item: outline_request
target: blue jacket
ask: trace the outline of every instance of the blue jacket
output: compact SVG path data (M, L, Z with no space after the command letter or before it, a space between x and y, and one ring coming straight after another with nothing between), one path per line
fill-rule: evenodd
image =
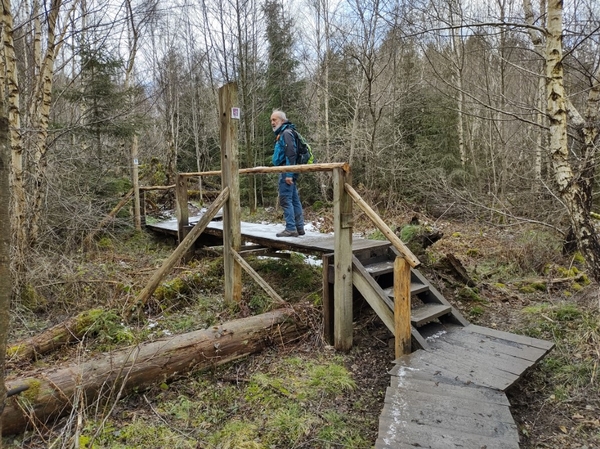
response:
M297 157L296 140L293 131L295 129L295 125L288 121L283 124L275 131L276 139L274 151L272 158L272 162L274 166L296 165L296 155ZM296 178L297 174L289 172L291 173L285 173L285 177Z

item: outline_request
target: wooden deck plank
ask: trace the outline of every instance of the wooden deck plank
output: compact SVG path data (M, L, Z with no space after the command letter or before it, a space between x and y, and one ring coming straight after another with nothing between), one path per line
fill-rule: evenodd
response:
M533 362L497 352L492 347L483 347L477 344L469 346L465 343L461 344L457 344L454 342L449 342L442 339L440 339L434 343L430 347L450 354L458 353L462 358L470 363L478 362L490 366L499 371L505 372L520 377L527 369L533 365Z
M458 347L462 347L466 349L473 349L478 348L491 354L498 353L528 361L530 365L534 364L547 353L548 350L530 346L525 344L476 333L469 332L465 330L455 332L450 332L439 338Z
M305 236L280 238L275 235L283 229L283 224L268 224L241 222L241 228L242 240L273 248L285 250L294 250L315 253L334 252L334 235L310 231L306 231ZM352 250L357 251L390 246L389 241L365 239L353 235L352 242ZM177 220L175 219L153 224L146 224L148 228L177 235ZM213 236L222 237L223 221L211 221L204 232ZM190 224L194 225L199 217L190 217Z
M476 417L466 417L450 413L446 414L441 414L436 412L432 413L427 411L420 410L417 406L409 416L399 416L391 410L392 413L385 414L385 409L380 420L380 428L389 429L396 425L399 419L405 420L409 423L439 429L455 430L467 434L476 435L481 437L505 439L506 438L518 440L518 429L514 421L510 423L498 422L494 420Z
M421 375L412 373L401 376L391 376L390 388L405 388L414 391L427 392L437 395L440 399L453 398L458 398L469 399L481 402L485 401L494 404L506 406L511 406L505 394L497 390L492 389L462 382L440 376L431 375L429 376Z
M425 370L432 370L448 377L455 376L469 382L474 382L475 384L504 391L519 377L513 376L508 378L506 373L490 372L489 367L485 366L468 365L459 360L452 358L445 358L442 351L430 350L426 351L419 351L409 355L415 357L409 362L411 366L421 367ZM393 367L389 374L396 374L397 367Z
M395 428L388 428L381 426L379 430L379 437L376 443L376 449L396 449L400 444L403 446L434 449L451 449L455 448L466 449L519 449L518 434L516 437L494 438L483 437L449 429L442 429L414 424L407 424L404 428L405 432L396 432Z
M431 348L430 351L433 358L439 358L439 363L448 363L457 364L461 366L476 378L481 378L488 379L495 378L508 381L511 384L518 380L521 374L516 374L503 370L497 362L486 360L483 358L475 358L471 357L469 351L456 346L449 345L445 350Z
M530 337L480 326L471 324L465 327L465 331L488 336L523 344L529 346L538 348L547 351L551 350L554 346L553 342L538 339Z
M507 423L508 425L515 422L507 406L492 404L471 399L466 399L455 397L450 400L442 400L433 393L410 391L402 388L398 389L393 389L388 386L384 402L384 412L386 408L393 411L390 415L397 416L411 416L416 409L419 414L424 413L438 413L442 417L450 414L461 417Z

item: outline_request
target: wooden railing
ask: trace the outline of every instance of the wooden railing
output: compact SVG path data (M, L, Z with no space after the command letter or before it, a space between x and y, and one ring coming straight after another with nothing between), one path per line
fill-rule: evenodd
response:
M411 277L411 267L415 268L421 264L417 258L385 223L379 216L360 196L350 184L345 184L345 190L353 200L387 238L398 251L402 255L395 258L394 267L394 324L395 346L395 354L397 358L402 355L411 353L411 295L410 291Z
M334 249L334 276L333 345L340 350L348 350L352 347L353 331L353 267L352 234L353 220L352 207L353 201L363 210L400 253L394 264L394 294L395 298L394 323L397 355L409 353L411 336L410 315L410 268L419 265L419 261L351 186L350 166L346 163L333 163L275 167L258 167L238 169L237 122L233 111L237 101L237 88L234 82L219 89L219 103L221 138L221 170L192 173L179 173L176 178L176 205L180 246L185 242L185 248L192 243L186 234L189 230L189 221L187 183L188 177L209 176L220 176L223 192L228 192L223 202L224 293L225 301L241 301L241 269L249 270L250 275L273 296L274 291L240 258L241 237L239 175L294 172L299 173L331 171L333 180ZM202 232L198 229L193 234Z

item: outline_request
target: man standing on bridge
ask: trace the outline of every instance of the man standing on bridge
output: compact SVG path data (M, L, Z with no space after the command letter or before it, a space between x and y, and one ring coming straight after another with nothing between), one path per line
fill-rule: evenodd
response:
M304 227L304 220L303 211L298 192L296 182L298 178L298 173L286 172L288 173L281 173L279 179L279 190L280 204L283 210L284 217L286 224L285 230L276 234L277 237L297 237L305 234ZM270 118L271 125L276 137L275 147L272 162L274 166L285 166L296 165L297 149L297 144L294 131L296 126L287 119L286 115L282 110L275 109Z

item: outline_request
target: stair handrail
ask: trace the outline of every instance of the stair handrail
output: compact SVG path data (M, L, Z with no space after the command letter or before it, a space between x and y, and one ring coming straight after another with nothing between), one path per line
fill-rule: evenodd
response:
M396 235L370 206L363 199L350 184L345 183L345 190L354 201L371 220L401 254L401 255L409 264L413 268L418 267L421 263L415 255L410 250Z
M415 268L420 265L420 261L384 222L379 216L362 198L350 184L345 183L345 191L388 239L400 254L396 259L394 263L394 323L395 351L396 359L411 352L411 304L410 281L411 274L410 267Z

